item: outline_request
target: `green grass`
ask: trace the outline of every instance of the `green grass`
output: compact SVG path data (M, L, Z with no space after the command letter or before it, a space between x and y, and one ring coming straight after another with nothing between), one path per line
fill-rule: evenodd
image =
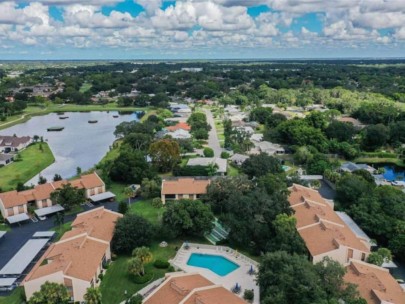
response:
M93 85L87 82L84 82L81 87L79 91L82 93L84 93L91 89L92 86Z
M50 165L55 161L53 154L49 147L47 143L36 143L31 145L20 153L22 160L14 162L7 166L0 168L0 186L3 191L13 190L19 182L24 183L32 178ZM40 145L42 145L43 151L39 150Z
M12 292L10 296L4 297L0 297L0 304L20 304L25 302L23 302L24 294L24 290L22 287L18 287Z
M136 214L145 218L149 220L151 223L156 224L160 223L164 210L164 208L157 208L153 207L150 200L146 200L144 201L140 201L135 203L131 205L130 212Z
M233 165L232 164L228 164L228 168L227 173L228 176L237 176L241 173L239 173L239 169Z
M49 230L56 231L57 234L55 238L55 242L59 240L63 235L66 232L71 230L72 229L71 226L72 222L67 222L62 225L57 227L55 227Z
M101 283L101 291L103 300L103 304L115 304L119 303L125 299L125 291L127 291L127 296L132 295L149 284L150 282L143 284L137 284L132 281L128 274L127 268L128 260L131 258L126 256L120 256L110 265ZM153 257L152 262L145 265L145 272L153 272L154 275L152 281L162 277L168 271L164 269L157 269L153 267L153 261L159 259L167 260L174 257L176 253L176 247L180 247L182 242L180 241L176 241L174 242L169 242L168 247L164 248L159 247L158 243L153 243L150 247Z
M369 157L359 157L354 160L355 163L359 163L378 164L391 164L402 167L405 167L405 165L404 161L397 158L387 158Z
M0 223L0 231L10 231L11 229L8 225L4 223Z
M108 187L108 190L115 194L116 196L116 201L119 202L122 200L127 199L128 199L126 195L124 193L124 189L130 185L128 185L116 182L111 182Z

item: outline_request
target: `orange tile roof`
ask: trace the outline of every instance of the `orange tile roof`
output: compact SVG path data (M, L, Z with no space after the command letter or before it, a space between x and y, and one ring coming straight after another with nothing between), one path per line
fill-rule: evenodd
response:
M171 132L181 129L188 131L192 130L191 129L191 126L188 124L184 122L180 122L173 126L170 126L166 127L167 130Z
M37 263L25 279L25 281L29 281L61 271L64 275L90 282L95 275L106 252L109 247L109 243L92 238L85 234L81 234L69 239L63 240L51 245L42 257Z
M63 235L62 239L66 239L83 232L87 233L89 236L109 242L111 242L116 222L120 218L124 215L105 209L104 207L100 207L83 213L79 213L75 219L72 224L72 230L67 232Z
M289 202L292 208L295 212L294 216L297 220L297 229L312 256L319 255L337 249L341 244L364 252L370 252L369 248L364 244L335 212L330 204L326 200L322 198L318 191L299 185L295 184L289 188L290 192L289 198Z
M221 286L215 285L217 286L212 286L204 288L195 289L181 304L194 304L198 303L209 304L246 304L246 302L228 290Z
M204 194L207 192L207 188L211 181L206 179L204 180L200 180L192 178L179 178L176 180L162 180L162 188L161 193L164 194Z
M54 190L62 187L62 185L70 183L74 187L89 189L104 186L104 183L98 175L95 172L90 174L84 175L77 179L70 181L64 180L35 186L34 189L25 190L17 193L17 191L12 191L0 193L0 198L5 208L9 208L25 204L30 201L35 200L40 200L49 199L51 194Z
M388 270L377 266L358 261L354 261L352 260L349 266L346 267L346 272L344 279L346 282L358 285L358 290L361 296L366 300L368 304L375 304L386 303L401 304L405 303L405 292L389 272Z

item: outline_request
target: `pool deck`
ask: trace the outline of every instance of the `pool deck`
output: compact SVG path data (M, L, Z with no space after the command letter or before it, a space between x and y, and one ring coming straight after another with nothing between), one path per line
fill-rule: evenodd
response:
M249 275L248 273L252 265L255 271L258 271L259 264L251 259L228 247L222 246L217 246L201 244L194 244L188 243L189 249L185 249L185 244L179 249L175 257L170 262L174 268L180 269L188 273L193 272L197 272L216 284L222 285L229 290L231 290L237 282L242 289L239 295L242 298L245 289L253 289L254 293L254 299L253 303L259 304L260 302L259 286L256 285L256 275ZM192 253L206 254L223 256L224 257L240 266L239 268L224 276L220 276L208 269L204 268L187 265L187 263Z

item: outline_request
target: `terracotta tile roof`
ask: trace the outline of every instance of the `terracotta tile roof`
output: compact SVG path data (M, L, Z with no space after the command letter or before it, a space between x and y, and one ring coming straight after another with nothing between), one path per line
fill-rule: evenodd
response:
M405 303L405 292L389 272L388 270L377 266L358 261L354 261L352 260L349 266L346 267L346 273L344 277L344 281L358 285L358 290L361 296L366 300L368 304L375 304L386 303L401 304Z
M210 287L194 289L193 291L181 304L228 304L232 303L233 304L246 304L246 302L239 297L234 294L230 291L221 286L215 285L217 286L210 286Z
M172 275L167 278L165 282L161 284L155 292L145 299L144 304L178 304L190 294L193 289L203 287L215 285L211 281L198 274L189 273L189 274Z
M188 124L184 122L180 122L173 126L170 126L166 127L166 131L167 130L171 132L181 129L184 130L189 131L191 130L191 126Z
M106 252L109 247L109 243L92 238L85 234L81 234L69 239L63 240L51 245L26 278L25 281L29 281L61 271L64 275L90 282L95 275Z
M14 190L15 191L3 192L5 193L0 193L0 199L3 204L4 208L11 208L17 206L26 204L27 201L24 195L22 195L16 191Z
M80 181L84 188L89 189L93 188L98 187L104 186L104 183L100 177L95 172L90 174L84 175L82 175L80 179L74 181Z
M206 180L200 180L192 178L179 178L176 180L162 180L162 188L161 193L164 194L205 194L207 190L208 185L210 184L210 180L204 179Z
M44 184L35 186L35 191L33 192L33 196L34 196L36 200L40 200L49 199L51 195L51 194L55 189L51 183L48 183Z
M74 235L85 232L90 236L99 239L109 242L111 242L116 222L120 218L124 215L105 209L104 207L100 207L86 212L80 213L76 217L72 224L72 230L65 233L62 239L67 239Z
M297 220L296 228L306 244L307 248L313 257L339 248L340 244L365 252L370 252L369 247L366 246L334 211L332 206L324 199L320 195L318 191L299 185L294 184L290 189L289 202L295 213L294 215Z

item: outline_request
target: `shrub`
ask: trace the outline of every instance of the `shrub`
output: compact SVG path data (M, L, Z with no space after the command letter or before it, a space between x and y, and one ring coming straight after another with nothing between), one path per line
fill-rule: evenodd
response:
M169 272L175 272L175 270L173 266L169 266L168 271Z
M253 301L254 297L254 292L251 290L246 289L244 292L243 298L248 301Z
M98 276L98 277L100 280L101 282L103 280L104 274L102 273L101 272Z
M222 151L220 157L224 159L228 159L230 156L231 155L227 152L223 151L223 153Z
M136 284L144 284L152 280L153 278L153 273L146 273L142 276L136 275L130 275L131 280Z
M163 205L161 198L157 197L153 199L152 199L151 203L154 208L161 208Z
M161 269L165 269L169 268L170 264L169 262L164 260L158 259L153 263L155 264L153 264L155 268Z
M212 148L206 147L205 147L203 151L204 156L207 157L214 157L214 152Z
M125 215L127 213L128 209L128 202L125 200L122 201L121 200L118 206L118 212Z

